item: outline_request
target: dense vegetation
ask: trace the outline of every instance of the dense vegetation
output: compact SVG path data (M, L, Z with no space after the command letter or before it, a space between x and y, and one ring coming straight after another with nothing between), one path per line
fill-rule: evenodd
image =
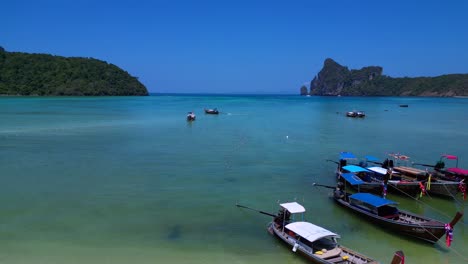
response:
M116 66L96 59L75 57L71 58L41 54L32 54L16 52L7 52L0 46L0 94L7 95L69 95L88 96L111 95L148 95L147 88L134 77Z
M387 76L379 76L372 80L365 81L355 86L349 86L342 90L345 95L354 95L359 96L363 95L374 96L442 96L446 97L455 96L468 96L468 74L452 74L435 77L395 78Z
M444 75L436 77L394 78L388 76L382 75L383 68L376 66L365 67L359 70L350 70L346 67L340 65L331 59L326 59L323 68L311 82L310 90L310 94L315 95L330 95L334 96L338 95L349 96L468 96L468 74L456 74ZM308 94L301 87L301 94Z

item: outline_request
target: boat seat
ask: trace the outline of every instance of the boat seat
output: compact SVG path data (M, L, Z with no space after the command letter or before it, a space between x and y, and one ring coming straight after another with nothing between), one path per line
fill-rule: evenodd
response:
M392 214L390 215L382 216L383 218L390 219L398 220L399 218L399 214Z
M337 256L339 257L330 258L326 260L327 262L334 263L343 263L344 260L342 256ZM347 263L346 261L345 263Z
M317 251L314 255L323 259L327 259L336 257L340 255L342 251L342 249L338 247L337 247L331 250L327 250L326 252L321 251L319 251L323 253L321 254L317 254Z

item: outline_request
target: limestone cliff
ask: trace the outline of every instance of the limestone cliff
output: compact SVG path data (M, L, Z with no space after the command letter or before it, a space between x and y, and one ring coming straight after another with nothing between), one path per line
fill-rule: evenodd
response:
M446 97L453 96L468 96L468 74L451 74L434 77L396 78L389 77L382 74L383 70L380 66L371 66L356 70L350 70L346 67L342 66L331 59L326 59L322 70L315 76L311 82L309 94L313 95L330 96L336 96L338 95L347 96L442 96ZM301 95L306 95L303 90L301 87Z
M333 60L329 58L325 60L323 68L311 82L310 91L310 95L327 95L334 96L342 94L346 88L357 86L366 81L372 80L377 77L382 75L382 67L375 66L365 67L359 70L350 70L346 67L340 65Z

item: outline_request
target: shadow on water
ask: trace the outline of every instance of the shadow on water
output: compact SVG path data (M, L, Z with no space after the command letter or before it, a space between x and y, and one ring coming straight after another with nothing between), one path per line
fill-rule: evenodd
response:
M224 178L225 181L231 183L239 181L236 179L237 178L232 177L228 177Z
M181 226L179 225L174 225L176 226L172 226L169 230L169 232L167 236L167 240L171 241L175 241L180 239L181 237Z

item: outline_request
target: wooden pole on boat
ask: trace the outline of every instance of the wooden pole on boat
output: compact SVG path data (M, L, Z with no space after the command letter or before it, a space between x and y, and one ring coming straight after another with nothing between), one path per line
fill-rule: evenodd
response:
M463 214L462 212L457 212L457 213L450 223L450 226L453 228L458 221L462 218Z
M397 264L404 263L405 259L405 255L404 255L403 251L399 250L401 251L396 251L393 258L391 262L391 264Z
M259 213L274 217L278 216L277 215L262 211L248 207L243 205L237 204L235 205L238 207L243 208L258 212Z
M316 186L332 189L336 189L336 186L331 186L325 185L314 183L311 185Z
M418 165L427 167L431 167L433 168L436 166L427 164L415 163L411 163L414 165Z

